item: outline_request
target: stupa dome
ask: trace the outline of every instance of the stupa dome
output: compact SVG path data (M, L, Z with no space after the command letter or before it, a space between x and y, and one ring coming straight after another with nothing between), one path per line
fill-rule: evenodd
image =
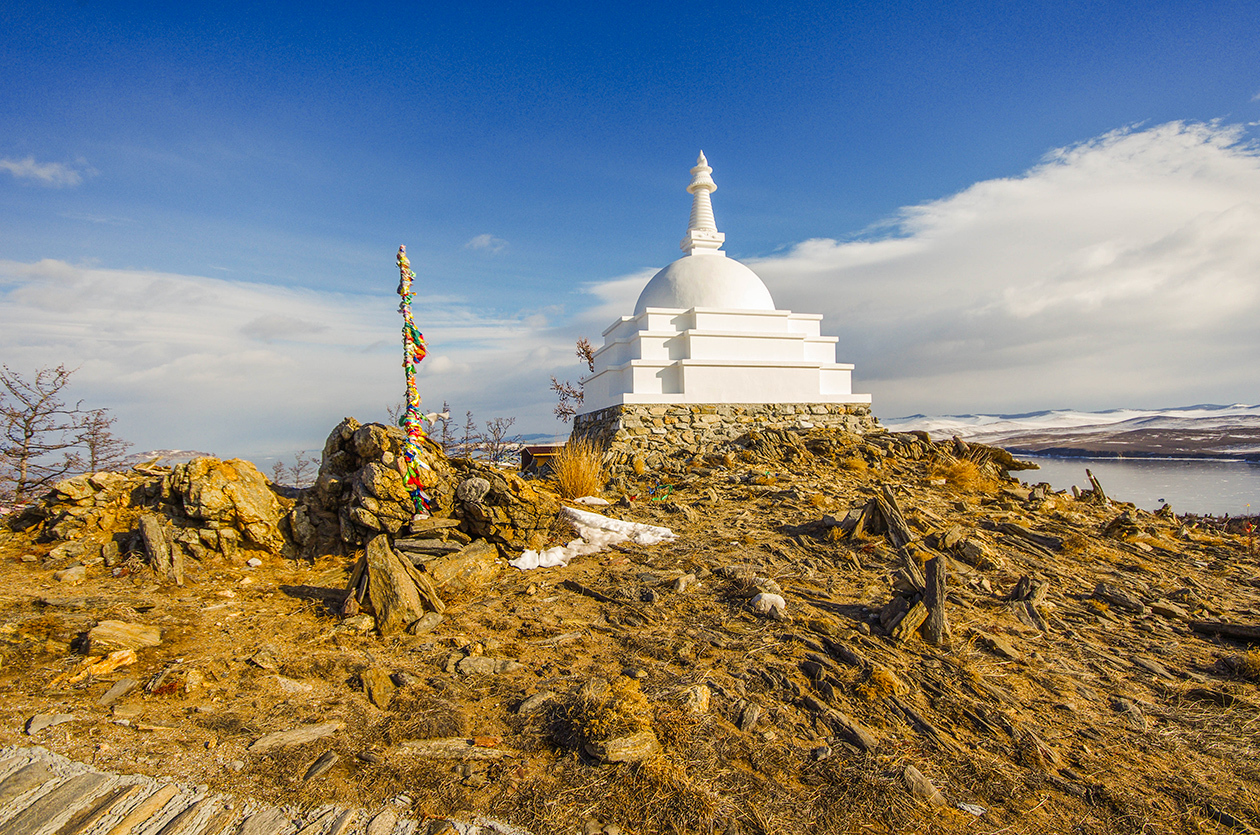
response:
M769 291L760 278L748 267L719 253L684 256L659 271L647 284L639 297L634 310L635 315L642 313L649 307L690 309L694 307L705 308L774 310L775 306Z
M687 190L694 196L688 230L680 246L688 254L660 270L647 284L639 297L634 311L636 316L644 312L648 307L681 309L704 308L760 310L774 311L775 306L770 293L760 278L748 267L728 257L720 250L725 236L717 230L709 195L717 189L702 151L692 172L693 178Z

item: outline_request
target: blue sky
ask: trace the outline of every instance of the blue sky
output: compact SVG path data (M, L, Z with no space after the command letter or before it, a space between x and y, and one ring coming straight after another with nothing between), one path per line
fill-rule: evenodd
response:
M429 405L518 417L518 430L554 432L547 375L577 376L569 348L575 335L597 336L655 270L675 258L688 211L687 170L703 147L720 187L713 200L728 252L758 268L781 306L819 313L880 414L1173 405L1200 400L1255 400L1257 345L1238 317L1253 310L1257 257L1246 230L1260 199L1253 123L1260 119L1257 3L706 4L392 6L110 4L90 1L0 5L0 353L16 369L60 361L79 366L76 393L119 414L121 430L141 447L184 446L258 457L316 445L343 413L378 418L398 387L393 252L406 243L424 295L415 312L434 349L422 390ZM1190 304L1228 291L1232 304L1198 311L1168 301L1170 288L1193 287ZM1150 373L1152 352L1175 348L1185 364ZM912 340L946 318L969 326ZM889 286L902 295L896 310L879 306ZM1060 266L1027 276L1027 263Z

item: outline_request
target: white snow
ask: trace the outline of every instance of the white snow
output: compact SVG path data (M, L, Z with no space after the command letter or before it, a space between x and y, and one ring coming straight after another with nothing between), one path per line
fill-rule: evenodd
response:
M526 550L518 559L508 562L512 566L522 570L567 565L570 560L576 557L596 553L612 545L627 541L646 546L673 541L676 535L667 528L615 519L591 512L566 507L558 514L575 529L579 537L562 546L556 546L542 551Z

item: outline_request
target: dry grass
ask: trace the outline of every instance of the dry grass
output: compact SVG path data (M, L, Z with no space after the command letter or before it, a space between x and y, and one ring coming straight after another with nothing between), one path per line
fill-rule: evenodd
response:
M856 685L854 689L856 693L868 702L875 703L890 695L900 695L906 691L906 686L893 674L886 668L878 664L873 664L866 680Z
M1229 665L1240 677L1252 681L1260 682L1260 650L1252 650L1242 655L1229 659Z
M932 466L931 475L936 478L944 478L948 486L952 489L959 492L973 492L991 487L991 479L983 473L979 467L971 461L963 459L947 463L939 462Z
M1087 552L1089 543L1089 539L1078 532L1074 532L1064 538L1063 544L1065 552L1075 555L1081 555Z
M642 692L638 680L621 678L608 685L583 687L565 713L565 726L560 729L563 742L590 743L652 729L652 712L650 704Z
M559 493L566 498L573 499L588 496L598 496L604 484L603 457L602 450L594 443L584 438L569 440L561 451L555 455L550 464L552 471L551 479Z

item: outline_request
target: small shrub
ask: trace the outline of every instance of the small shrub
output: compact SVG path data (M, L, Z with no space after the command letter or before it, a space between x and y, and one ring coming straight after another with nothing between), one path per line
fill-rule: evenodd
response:
M593 680L583 687L564 711L559 735L570 744L587 744L651 729L653 716L650 704L642 692L638 680L620 678L610 685L602 680Z
M1073 532L1065 537L1063 541L1064 549L1067 553L1078 555L1086 553L1089 543L1089 538L1077 532Z
M946 464L938 463L933 466L931 472L932 476L938 478L944 478L951 489L960 492L973 492L988 486L990 480L980 469L976 464L968 460L962 459Z
M854 455L843 460L841 465L845 470L853 472L862 472L868 470L869 468L866 459L859 455Z
M602 451L596 444L585 438L569 439L561 451L554 456L550 464L552 472L551 479L559 493L566 498L574 499L586 496L597 496L604 485L603 460Z
M1230 664L1240 677L1253 681L1260 681L1260 650L1252 650L1243 655L1237 657L1230 660Z

